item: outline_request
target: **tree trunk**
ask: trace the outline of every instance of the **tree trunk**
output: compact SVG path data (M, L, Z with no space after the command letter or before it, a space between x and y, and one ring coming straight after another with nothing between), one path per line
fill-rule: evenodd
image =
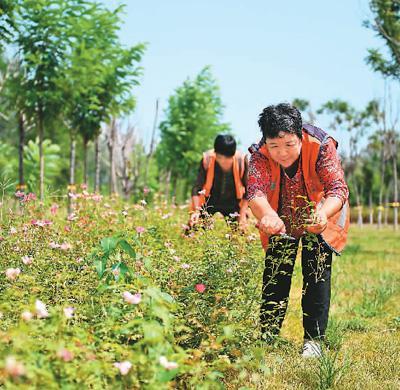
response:
M100 145L100 134L96 136L95 143L95 177L94 192L96 193L100 193Z
M355 187L356 197L357 209L358 213L357 224L359 227L362 227L363 225L362 205L361 204L360 195L357 187L355 184L354 189Z
M166 175L165 182L165 198L167 203L169 203L170 188L171 176L171 170L168 170Z
M44 123L42 107L40 106L39 105L38 114L38 120L39 142L39 162L40 166L39 167L40 171L39 180L39 187L40 199L43 203L44 199L44 172L45 174L44 157L43 145L44 137Z
M113 118L110 126L110 135L108 144L109 150L110 170L110 174L109 191L111 196L116 194L116 171L114 155L114 151L116 140L116 126L115 119Z
M171 198L172 204L176 205L177 189L178 180L176 176L174 176L172 180L172 200Z
M377 217L378 221L377 225L378 229L382 229L382 212L384 211L383 202L383 196L384 186L385 180L384 182L385 174L385 155L384 150L385 146L384 141L384 137L383 140L381 148L381 164L380 181L379 200L378 213Z
M387 226L388 226L388 215L389 209L388 205L389 201L389 191L386 191L385 201L385 205L384 220L384 225Z
M83 140L83 164L84 162L83 171L83 181L86 186L88 185L88 157L87 159L88 151L88 138L87 140L86 137Z
M394 199L393 197L394 208L393 212L394 218L393 224L394 230L398 229L398 184L397 173L397 156L396 143L396 139L394 139L394 143L393 164L393 191Z
M155 114L151 139L149 152L147 156L146 157L146 165L144 179L144 184L145 188L147 186L148 172L151 158L153 154L155 146L155 135L157 126L158 110L159 105L159 101L157 98L156 103Z
M69 193L75 194L76 190L75 181L76 149L76 141L75 136L71 130L70 141L70 157L69 188ZM71 213L73 208L73 204L74 202L72 197L68 195L68 212Z
M23 159L24 155L25 137L25 130L24 117L22 113L20 112L18 116L19 139L18 154L18 158L19 164L18 169L19 175L19 179L18 190L24 192L25 190L24 169L24 164Z
M369 224L372 225L373 225L374 222L373 217L374 212L372 200L372 193L370 190L369 195Z

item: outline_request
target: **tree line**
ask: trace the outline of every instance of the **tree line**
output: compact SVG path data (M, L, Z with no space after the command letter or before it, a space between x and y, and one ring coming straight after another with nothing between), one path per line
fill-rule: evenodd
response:
M214 137L219 133L233 133L230 125L222 120L224 107L218 86L209 67L204 67L195 77L186 79L171 95L160 122L159 101L155 102L153 126L150 145L146 148L137 128L126 119L135 109L135 91L143 71L141 64L147 45L140 43L125 47L118 38L124 6L111 10L98 2L78 0L1 0L0 5L0 175L3 189L37 192L42 200L48 194L75 192L77 183L96 192L123 194L126 199L141 197L143 190L150 188L156 193L163 193L166 199L173 197L179 201L186 200L196 174L202 151L212 146ZM348 142L342 160L358 222L362 224L366 217L380 226L386 222L390 211L396 227L398 218L398 115L394 97L387 89L382 99L372 100L360 111L342 99L333 99L314 109L308 100L300 98L292 100L309 123L320 123L320 117L328 121L333 135ZM398 82L400 75L400 3L395 0L371 0L371 19L364 22L365 27L374 31L386 44L385 54L373 48L367 52L366 63L389 83Z

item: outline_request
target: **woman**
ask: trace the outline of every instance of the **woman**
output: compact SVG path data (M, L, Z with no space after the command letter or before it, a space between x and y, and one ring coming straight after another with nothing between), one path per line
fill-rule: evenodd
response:
M279 333L286 311L293 269L299 243L302 239L302 257L303 291L302 301L304 336L303 357L318 357L321 353L320 340L324 337L327 325L330 301L332 253L340 254L345 245L349 223L348 190L336 149L338 143L322 130L314 126L303 124L300 112L289 104L283 103L266 107L259 117L259 125L263 135L261 142L250 148L251 155L249 166L247 198L251 209L258 221L261 239L266 255L263 283L261 314L261 326L263 337L269 339Z

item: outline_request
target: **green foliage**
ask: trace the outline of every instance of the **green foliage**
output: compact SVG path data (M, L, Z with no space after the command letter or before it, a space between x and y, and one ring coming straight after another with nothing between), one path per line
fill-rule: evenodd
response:
M370 0L369 4L373 15L373 20L364 22L364 25L368 28L372 29L385 43L389 53L389 59L379 49L369 49L366 61L371 66L373 70L380 73L386 77L391 77L397 79L400 77L400 61L399 63L400 53L399 45L400 39L400 8L398 0Z
M34 192L38 192L39 174L39 146L37 138L35 141L29 141L24 150L24 165L26 182L30 191ZM43 149L45 157L45 169L46 173L45 182L47 186L51 187L55 180L59 175L62 168L63 161L59 159L60 148L57 144L52 144L50 140L44 140L43 145Z
M175 92L169 99L169 103L166 113L166 119L160 124L161 140L157 150L159 165L166 171L170 171L174 177L187 179L190 183L195 177L202 154L206 149L212 147L216 135L220 133L229 132L229 124L222 123L223 107L219 93L219 89L210 71L209 67L205 67L193 80L187 79Z

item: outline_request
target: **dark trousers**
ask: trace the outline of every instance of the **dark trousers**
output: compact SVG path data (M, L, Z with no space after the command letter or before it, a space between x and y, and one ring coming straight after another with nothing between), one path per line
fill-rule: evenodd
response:
M323 338L327 327L329 308L330 304L332 251L323 242L320 237L310 235L302 238L302 251L301 255L303 279L302 300L304 339L310 339ZM286 312L291 284L291 280L299 243L299 240L289 240L274 236L270 240L266 255L263 279L262 301L260 319L262 333L264 338L268 339L278 335Z

